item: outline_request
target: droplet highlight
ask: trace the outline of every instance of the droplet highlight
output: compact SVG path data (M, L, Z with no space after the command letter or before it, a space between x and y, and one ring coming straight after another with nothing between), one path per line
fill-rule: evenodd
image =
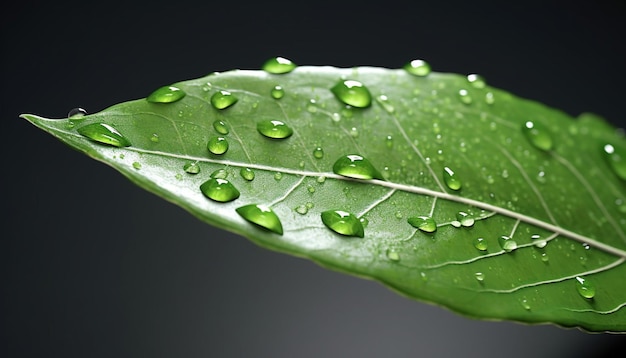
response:
M430 64L423 60L419 59L415 59L407 63L404 68L407 72L413 75L421 77L426 76L431 72L431 68Z
M177 87L173 86L165 86L159 88L150 94L146 99L148 102L155 103L170 103L175 102L185 97L186 93L181 89Z
M407 219L407 222L414 227L424 232L429 233L434 233L437 229L437 225L435 221L432 217L428 216L419 216L417 217L411 217Z
M547 129L542 125L536 122L530 121L526 121L523 125L522 129L524 134L529 142L535 147L542 150L547 151L553 148L553 143L551 135Z
M354 215L348 212L339 210L329 210L321 213L322 222L331 230L337 233L346 236L357 237L364 238L364 229L360 220Z
M283 122L279 120L263 120L257 123L257 131L266 137L274 139L284 139L290 137L293 133L293 129Z
M336 85L331 88L331 92L342 102L353 107L361 108L365 108L371 105L371 95L368 89L361 82L353 80L341 80Z
M131 145L130 141L125 137L116 129L110 125L103 123L94 123L83 126L77 129L77 132L93 141L117 147L126 147Z
M359 155L353 154L340 157L333 165L333 171L335 174L358 179L383 179L383 177L377 169L372 165L370 161Z
M212 178L202 184L200 187L201 192L208 198L215 201L220 202L228 202L232 201L236 199L240 196L240 192L226 179Z
M448 167L444 167L443 170L443 177L444 181L449 189L457 191L461 189L462 184L460 180L456 174L452 169Z
M238 98L230 92L225 90L221 90L214 93L211 97L210 101L213 107L220 110L223 110L230 107L235 104L238 100Z
M250 204L237 208L236 211L241 217L259 227L281 235L283 234L283 228L280 220L271 208L260 204Z
M210 138L207 144L207 148L212 154L219 155L226 153L229 147L228 141L223 137L222 137L215 136Z
M297 66L295 63L288 59L283 57L275 57L268 60L263 64L262 69L268 73L277 74L283 74L288 73L294 70Z

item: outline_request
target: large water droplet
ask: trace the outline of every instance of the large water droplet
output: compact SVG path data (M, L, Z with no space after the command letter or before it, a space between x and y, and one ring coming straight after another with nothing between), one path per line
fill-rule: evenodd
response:
M229 129L225 122L221 120L215 120L212 125L213 125L213 128L220 134L225 135L229 134Z
M279 217L274 213L272 209L264 205L258 204L249 204L236 209L236 211L241 217L254 224L260 227L281 235L283 234L283 229Z
M583 277L578 276L575 278L576 282L576 288L579 294L583 297L587 299L591 299L595 296L596 292L596 290L593 284Z
M531 144L537 148L546 151L551 149L553 145L552 138L548 130L542 125L536 122L530 121L526 121L522 128L524 134Z
M321 213L321 217L324 224L329 228L337 233L347 236L364 237L364 229L359 219L351 213L339 210L329 210Z
M268 60L263 64L262 69L269 73L276 74L283 74L288 73L294 70L298 66L290 60L283 57L276 57Z
M332 93L341 101L346 104L354 107L363 108L370 106L371 102L371 95L368 89L361 82L353 80L341 80L336 85L331 88Z
M506 251L507 252L511 252L517 249L517 243L512 238L502 235L504 236L499 237L498 241L502 249Z
M383 179L382 175L378 171L371 163L370 161L359 155L347 155L339 158L333 165L333 172L340 175L358 179Z
M405 70L409 73L416 76L424 76L428 75L431 71L431 66L425 61L420 59L416 59L407 63L404 67Z
M219 137L215 136L210 138L207 144L207 149L213 154L220 155L226 153L229 147L228 141L223 137Z
M626 180L626 149L622 147L611 145L613 144L607 144L603 146L603 153L609 164L616 175L623 180Z
M265 136L269 138L278 139L283 139L288 137L292 135L293 131L288 125L281 121L277 120L263 120L257 123L257 128L258 132Z
M97 142L117 147L124 147L132 145L129 140L113 127L107 124L103 123L93 123L84 126L77 129L77 132L86 137L96 142Z
M175 102L183 98L186 94L184 91L177 87L173 86L165 86L156 90L149 95L146 99L148 102L157 103L170 103Z
M281 85L277 85L273 87L270 93L271 93L271 96L275 99L281 99L284 95L285 94L284 90Z
M431 233L437 231L437 225L435 221L432 217L426 216L420 216L416 217L411 217L407 219L407 222L414 227L424 232Z
M81 108L74 108L70 110L67 116L69 118L73 119L77 119L83 117L87 115L87 111L85 109Z
M444 181L448 187L449 188L453 190L460 190L462 185L461 181L460 180L453 170L448 167L444 167L443 172L443 177Z
M240 173L241 177L246 180L249 181L250 181L254 180L255 176L255 174L253 170L249 168L241 168Z
M235 104L238 100L238 98L230 92L225 90L221 90L214 93L211 98L210 101L214 108L221 110L225 109Z
M240 196L240 192L226 179L212 178L204 182L200 187L201 191L206 197L218 202L228 202L232 201L236 199Z

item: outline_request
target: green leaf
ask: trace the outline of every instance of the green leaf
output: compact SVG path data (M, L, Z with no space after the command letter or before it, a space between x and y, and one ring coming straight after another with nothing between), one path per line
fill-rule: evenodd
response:
M56 120L23 114L26 119L76 149L115 168L138 185L182 207L207 223L242 235L264 247L307 258L332 269L379 281L404 295L443 306L470 317L579 327L592 331L626 331L626 184L624 177L626 142L623 135L597 116L586 114L575 120L565 113L488 86L481 77L439 73L410 74L409 69L299 67L288 73L236 70L170 85L148 98L122 103L95 114Z

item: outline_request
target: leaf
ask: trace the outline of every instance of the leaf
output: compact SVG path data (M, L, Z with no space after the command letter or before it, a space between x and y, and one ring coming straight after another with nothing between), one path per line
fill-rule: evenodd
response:
M344 69L329 67L299 67L286 74L274 74L262 71L235 70L166 86L143 99L118 104L96 114L57 120L23 114L24 118L78 150L117 169L136 184L184 208L207 223L243 235L261 246L310 259L328 268L379 281L408 297L440 305L474 318L554 324L594 331L626 331L626 184L624 174L626 140L621 134L599 117L586 113L576 120L562 112L486 85L481 77L411 71L410 65L407 71L367 67Z

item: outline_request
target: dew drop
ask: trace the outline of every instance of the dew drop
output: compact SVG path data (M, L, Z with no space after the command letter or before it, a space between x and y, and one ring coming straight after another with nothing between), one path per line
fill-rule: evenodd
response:
M262 69L268 73L277 74L283 74L288 73L294 70L298 66L290 60L283 57L276 57L268 60L263 64Z
M391 149L393 146L393 137L390 135L389 135L385 137L385 141L386 147Z
M475 220L470 214L466 212L461 211L456 214L457 221L463 226L466 227L470 227L474 225L475 221Z
M626 149L611 144L607 144L603 146L603 154L606 159L611 167L614 173L622 180L626 180Z
M274 178L276 181L280 181L281 180L283 175L282 174L281 172L277 172L274 174Z
M209 140L207 144L207 148L212 154L219 155L225 154L229 147L228 141L223 137L214 136L209 139Z
M330 229L337 233L345 236L364 237L364 229L359 219L354 215L348 212L339 210L329 210L321 213L321 218L324 224Z
M284 90L281 85L276 85L271 89L270 93L273 99L281 99L284 95L285 94Z
M495 100L494 94L491 92L487 92L485 95L485 102L490 105L494 104Z
M225 122L221 120L215 120L212 125L216 132L217 132L220 134L225 135L229 134L229 129Z
M132 165L134 169L138 170L142 168L142 167L141 163L137 162L133 162Z
M260 227L275 233L282 235L283 231L282 225L278 216L274 213L272 209L264 205L256 204L250 204L237 208L236 211L242 218Z
M437 225L435 221L432 217L426 216L420 216L416 217L409 217L407 220L408 223L414 227L424 232L431 233L437 231Z
M481 237L479 237L474 240L474 247L479 250L482 251L487 251L488 247L487 243L485 239Z
M476 280L482 283L484 281L485 275L481 272L476 272L474 276L475 276Z
M470 96L468 91L465 89L461 89L460 91L459 89L458 95L461 102L465 104L471 104L472 100L471 96Z
M547 151L551 149L553 145L552 138L548 130L542 125L536 122L530 121L526 121L522 128L524 134L530 143L537 148L542 150Z
M238 98L230 92L225 90L221 90L214 93L211 98L210 101L214 108L221 110L225 109L235 104L238 100Z
M501 248L507 252L511 252L514 251L517 247L517 243L512 238L503 235L498 239L499 245L500 243Z
M541 261L545 263L549 262L549 256L545 252L541 254Z
M158 143L160 140L158 134L154 133L153 133L150 138L150 141L154 143Z
M254 180L255 176L255 174L253 170L249 168L241 168L240 173L241 177L245 180L250 181Z
M348 105L359 108L364 108L371 105L371 95L368 89L361 82L353 80L341 80L336 85L331 88L331 91L339 100Z
M67 116L68 118L75 119L81 118L87 115L87 111L85 109L81 108L74 108L70 110Z
M453 190L460 190L462 185L460 180L453 170L448 167L444 167L443 172L443 177L444 181L448 187L449 188Z
M402 219L403 217L403 215L401 211L396 211L395 213L395 217L398 219Z
M595 296L596 290L593 284L583 277L577 276L576 278L575 276L576 284L576 288L581 297L588 299L592 299Z
M481 89L485 87L486 83L485 78L477 74L471 74L467 76L467 81L475 88L477 88Z
M257 128L258 132L265 136L269 138L278 139L282 139L287 138L293 134L293 130L288 125L281 121L277 120L263 120L257 123Z
M530 304L526 298L525 297L520 300L520 303L525 310L530 310L531 308Z
M317 159L322 159L324 156L324 152L322 148L320 147L316 147L313 151L313 156Z
M308 185L307 187L307 191L312 194L315 193L316 190L314 186Z
M399 253L393 250L389 249L390 250L387 250L386 254L389 260L394 261L396 262L400 260L400 258Z
M184 164L183 169L186 173L193 174L198 174L200 171L200 167L197 162L188 162Z
M161 87L150 94L146 99L148 102L155 103L170 103L175 102L183 98L186 94L185 92L177 87L173 86L165 86Z
M129 140L113 127L107 124L103 123L94 123L83 126L77 129L77 132L93 141L117 147L124 147L132 145Z
M532 236L531 234L531 240L535 246L535 247L539 248L543 248L547 245L547 241L546 240L541 238L541 236L537 234L533 234Z
M213 172L210 175L211 178L220 179L226 179L228 176L228 172L224 169L218 169Z
M308 209L306 205L302 204L304 205L300 205L294 209L299 214L303 215L307 214L309 209Z
M347 155L339 158L333 165L333 172L342 176L360 179L383 179L382 175L375 168L370 161L359 155Z
M321 184L325 182L326 178L325 176L320 176L316 179L317 183L319 183Z
M416 76L420 76L420 77L428 75L431 71L431 66L425 61L420 59L416 59L407 63L404 67L405 70L409 73Z
M208 198L218 202L228 202L232 201L236 199L240 196L240 192L226 179L215 178L211 178L202 184L200 187L201 192Z
M377 97L376 98L378 103L389 113L393 113L395 112L395 108L394 107L390 102L387 96L385 95L381 95Z

